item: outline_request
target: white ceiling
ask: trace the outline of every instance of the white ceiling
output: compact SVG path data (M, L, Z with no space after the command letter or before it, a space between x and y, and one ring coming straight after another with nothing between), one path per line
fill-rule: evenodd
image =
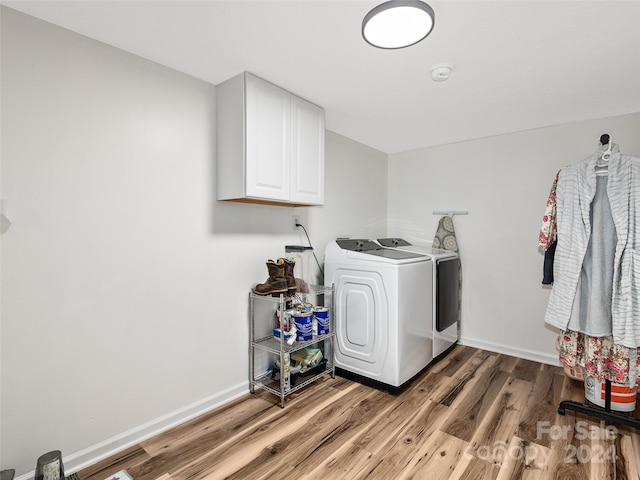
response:
M435 28L429 37L417 45L398 50L379 50L365 43L360 35L362 17L382 0L196 1L99 1L27 1L1 0L2 4L175 69L216 85L241 71L249 71L326 108L326 128L387 153L393 153L529 129L640 111L640 0L580 1L559 0L429 1L436 14ZM430 79L430 67L443 61L455 65L449 81L437 83Z

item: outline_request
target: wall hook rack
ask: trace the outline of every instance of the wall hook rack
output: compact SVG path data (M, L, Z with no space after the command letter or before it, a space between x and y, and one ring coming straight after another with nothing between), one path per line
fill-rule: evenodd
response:
M468 215L469 211L456 211L450 210L448 211L432 211L433 215L449 215L452 219L454 215Z

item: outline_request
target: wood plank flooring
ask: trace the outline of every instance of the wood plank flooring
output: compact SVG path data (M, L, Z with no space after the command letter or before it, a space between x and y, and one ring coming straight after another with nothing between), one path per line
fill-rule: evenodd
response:
M468 480L545 479L621 479L640 480L640 431L622 426L609 426L594 418L568 411L564 416L556 413L560 400L584 401L583 385L566 377L560 368L457 345L451 352L430 367L401 394L396 396L338 377L326 377L287 398L286 407L281 410L278 398L265 391L257 391L135 446L78 473L82 480L103 480L124 468L137 480L294 479L311 480L355 480L464 479Z

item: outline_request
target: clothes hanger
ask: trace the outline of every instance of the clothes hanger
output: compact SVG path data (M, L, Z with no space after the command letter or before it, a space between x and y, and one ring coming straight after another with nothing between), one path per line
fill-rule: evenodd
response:
M612 153L612 144L613 144L611 135L607 134L603 134L600 139L601 145L607 145L607 149L603 153L596 163L596 167L607 167Z
M609 135L605 134L603 137L606 135L607 138L606 138L608 146L606 151L603 154L601 158L606 161L608 161L611 157L612 141L612 137Z

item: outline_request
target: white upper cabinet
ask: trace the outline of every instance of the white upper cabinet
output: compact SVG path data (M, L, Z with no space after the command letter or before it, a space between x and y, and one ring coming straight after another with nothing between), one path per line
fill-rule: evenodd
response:
M291 170L291 143L290 139L291 121L291 102L289 93L269 83L256 79L247 80L245 87L246 99L246 139L246 189L245 193L246 197L263 198L277 200L290 200Z
M261 203L303 205L320 205L324 203L324 110L272 84L246 72L224 82L217 87L217 199Z
M292 201L305 204L324 204L324 137L325 133L324 110L317 106L297 97L291 96L291 120L292 124L291 147L291 187Z

